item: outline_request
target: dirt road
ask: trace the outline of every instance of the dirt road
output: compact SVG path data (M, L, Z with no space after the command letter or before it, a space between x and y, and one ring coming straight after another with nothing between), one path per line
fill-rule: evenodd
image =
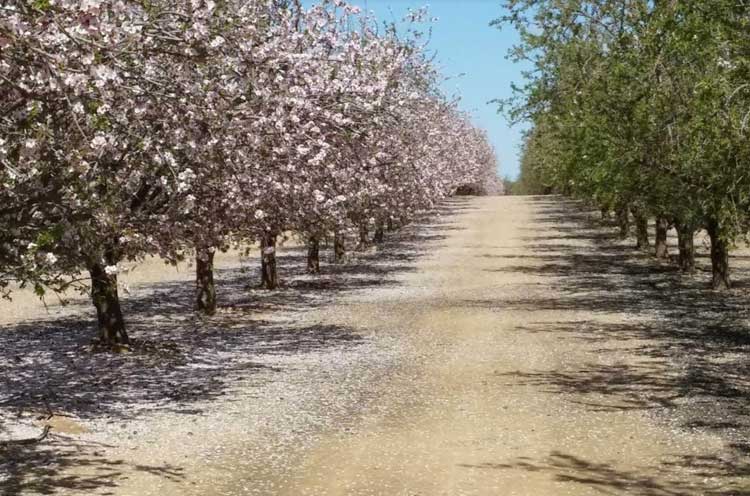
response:
M586 288L566 287L565 269L596 273L597 267L573 267L570 260L598 250L591 241L575 232L583 226L565 222L557 204L541 199L494 198L475 200L442 232L447 238L398 288L347 313L357 316L357 324L382 332L407 332L415 359L400 375L379 386L379 410L365 417L353 435L325 437L306 457L298 475L278 494L359 495L531 495L645 494L656 495L740 493L733 480L713 478L697 460L708 460L724 451L722 440L712 434L676 429L652 414L657 405L637 405L627 399L633 396L611 394L611 388L642 390L642 398L649 395L648 371L659 374L656 359L636 353L645 343L635 338L624 340L602 334L617 325L627 325L632 316L607 307L608 293L585 295L603 303L596 314L586 305L569 305L571 292L586 294ZM640 379L631 376L634 369L644 372ZM608 283L617 286L616 276Z
M346 381L332 376L325 397L351 394L348 388L361 388L356 400L360 407L331 413L339 419L309 436L301 447L275 449L266 460L242 457L243 449L257 442L254 429L240 431L244 438L201 431L201 422L193 426L186 452L216 443L226 448L208 464L193 462L183 453L163 462L180 468L185 477L160 478L156 471L132 472L111 494L142 494L158 480L159 494L238 494L354 496L522 495L539 496L622 494L665 496L691 494L749 495L747 453L727 439L726 429L741 430L744 424L733 417L734 427L719 413L706 410L729 400L700 381L697 394L686 379L691 373L689 356L667 334L666 303L653 296L660 281L637 287L639 267L654 263L646 259L624 266L624 248L613 242L603 247L596 229L558 199L502 197L477 199L457 204L446 221L429 232L430 252L388 284L343 297L310 315L330 326L352 328L375 343L386 342L397 345L401 361L384 372L360 380L358 370L349 370ZM119 456L148 459L148 445ZM269 458L288 458L282 469L269 468ZM653 268L644 268L640 278L649 276ZM701 354L704 366L712 358Z

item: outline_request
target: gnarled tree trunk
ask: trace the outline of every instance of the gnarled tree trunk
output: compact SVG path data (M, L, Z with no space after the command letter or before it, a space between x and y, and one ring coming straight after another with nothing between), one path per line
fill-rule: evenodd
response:
M109 346L120 345L128 345L130 341L126 332L124 321L119 301L117 282L117 274L113 272L108 274L105 265L97 262L90 265L89 270L91 281L91 298L97 312L98 328L98 340L100 344ZM108 265L116 266L116 260L107 260Z
M276 255L276 235L270 234L264 234L261 239L261 271L262 285L265 289L272 290L278 288L278 281Z
M647 250L649 246L648 225L648 218L642 209L633 209L633 213L636 229L637 245L636 247L641 250Z
M678 221L675 226L678 234L678 247L679 251L678 258L678 264L682 272L693 272L695 268L695 259L694 238L695 228L691 225Z
M320 263L319 259L320 243L318 236L313 235L308 238L307 266L307 272L313 274L320 274Z
M334 234L334 263L339 264L344 262L344 258L346 253L345 242L344 236L338 230Z
M669 226L669 221L665 218L660 216L656 218L655 225L655 254L658 259L667 259L669 255L668 254L667 237Z
M710 238L711 244L712 280L712 285L713 289L729 289L731 285L729 270L729 247L727 242L722 236L718 221L714 219L709 219L706 227Z
M214 280L214 250L202 249L196 253L196 309L206 315L214 315L216 311L217 301L216 290Z

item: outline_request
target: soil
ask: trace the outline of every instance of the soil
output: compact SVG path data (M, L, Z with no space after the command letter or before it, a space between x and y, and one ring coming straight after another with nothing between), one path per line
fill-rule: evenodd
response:
M382 247L342 266L325 265L322 277L304 276L304 250L291 247L280 257L285 287L273 294L244 290L253 306L241 298L224 305L217 318L190 321L172 332L201 332L201 326L222 326L223 332L247 333L234 349L210 350L213 340L201 344L206 362L226 362L203 395L153 403L125 393L111 400L105 416L57 397L52 407L73 413L55 419L75 427L49 435L53 439L29 452L11 452L17 461L0 465L0 494L227 495L534 495L750 495L750 420L747 415L749 338L744 286L723 295L705 289L711 274L680 275L672 265L634 250L634 240L616 241L616 225L603 225L580 204L552 197L494 197L451 200L441 218L409 227ZM170 375L174 388L200 383L200 365L178 340L187 373ZM137 328L133 336L153 339L153 330ZM743 251L733 261L744 275Z

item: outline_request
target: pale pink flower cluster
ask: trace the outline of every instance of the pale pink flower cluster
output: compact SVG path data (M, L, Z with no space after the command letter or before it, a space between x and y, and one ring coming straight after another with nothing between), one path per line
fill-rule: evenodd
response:
M121 261L152 253L175 259L187 250L225 245L231 241L254 241L265 234L291 231L314 236L395 218L405 221L454 192L460 185L484 182L495 175L495 158L485 136L436 89L440 76L429 62L416 36L398 36L395 29L376 29L377 22L342 0L324 0L306 10L294 1L288 9L271 0L207 1L57 0L53 2L5 1L0 7L0 284L11 279L56 283L63 276L100 264L109 273ZM421 11L411 14L415 21L425 16Z

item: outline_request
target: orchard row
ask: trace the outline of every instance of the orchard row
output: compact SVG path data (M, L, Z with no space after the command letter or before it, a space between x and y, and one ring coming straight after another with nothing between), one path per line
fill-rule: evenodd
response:
M428 58L423 35L416 28L427 13L415 10L402 26L383 24L340 0L325 0L309 8L280 0L193 0L189 2L114 0L9 0L0 7L0 291L31 285L40 294L90 286L102 344L128 343L118 298L117 275L121 262L155 254L173 262L187 255L196 257L198 309L211 315L217 307L213 278L213 253L228 246L255 243L261 246L264 285L275 288L275 239L292 230L309 243L309 271L317 272L320 239L333 236L341 254L343 234L355 228L365 240L371 231L381 237L387 223L403 224L460 188L484 191L495 186L495 157L485 135L439 91L440 75Z
M630 217L634 219L640 248L649 246L647 219L656 218L656 255L666 257L666 237L669 226L675 226L679 239L679 264L686 273L694 270L694 233L704 228L710 237L714 288L730 287L729 249L747 235L750 213L750 17L747 3L734 0L713 0L709 2L660 0L507 0L509 14L496 22L511 24L522 32L522 40L515 55L532 63L535 70L509 109L516 118L527 118L534 124L525 141L520 188L532 193L554 191L590 200L605 212L615 210L623 236L628 233Z

